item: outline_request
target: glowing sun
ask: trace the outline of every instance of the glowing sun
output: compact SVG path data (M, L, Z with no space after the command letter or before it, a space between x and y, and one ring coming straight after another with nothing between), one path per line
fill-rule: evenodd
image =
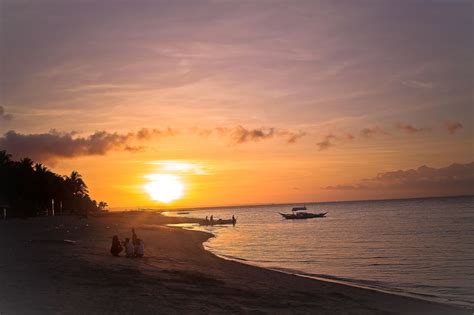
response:
M168 203L175 200L180 198L183 194L184 186L179 176L168 174L151 174L146 177L151 181L143 187L149 195L151 199L159 202Z

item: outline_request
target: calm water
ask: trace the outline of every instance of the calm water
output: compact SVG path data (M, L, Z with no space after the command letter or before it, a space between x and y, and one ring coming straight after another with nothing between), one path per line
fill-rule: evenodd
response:
M196 210L182 216L203 218L212 214L216 218L229 218L233 213L238 220L236 227L211 227L197 228L216 234L204 245L207 249L221 256L268 268L277 269L299 274L335 280L362 286L402 293L410 293L451 303L474 306L474 197L402 200L307 204L308 211L329 211L327 218L292 221L282 219L278 212L289 212L290 206L269 206Z

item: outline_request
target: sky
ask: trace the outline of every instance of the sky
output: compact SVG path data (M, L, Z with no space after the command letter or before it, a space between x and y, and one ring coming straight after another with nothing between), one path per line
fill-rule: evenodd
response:
M182 1L19 1L0 0L1 81L0 86L0 146L17 158L28 156L65 175L76 169L83 175L93 198L107 201L111 207L192 207L248 204L390 198L474 194L473 116L473 6L471 1ZM153 200L145 185L159 174L174 175L183 185L183 196L169 203Z

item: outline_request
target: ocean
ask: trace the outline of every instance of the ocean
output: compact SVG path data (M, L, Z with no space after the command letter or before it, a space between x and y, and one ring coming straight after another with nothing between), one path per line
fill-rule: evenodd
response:
M397 200L311 203L307 204L308 212L328 212L327 217L303 220L285 220L277 212L289 213L294 205L276 205L203 209L190 211L186 214L169 213L169 215L202 218L213 215L215 219L237 216L237 226L222 226L202 227L187 224L186 228L206 231L216 235L204 244L205 248L221 257L249 264L299 275L332 281L448 303L474 307L474 197L449 197Z

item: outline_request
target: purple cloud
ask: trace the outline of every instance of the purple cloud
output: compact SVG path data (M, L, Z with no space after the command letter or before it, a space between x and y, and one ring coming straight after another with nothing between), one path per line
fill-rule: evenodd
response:
M416 134L424 132L428 130L429 129L423 128L417 128L410 124L400 122L396 124L396 127L400 130L408 134Z
M378 135L387 135L388 133L384 130L381 128L377 126L373 127L369 127L363 128L360 132L361 136L369 138Z
M79 136L74 132L69 132L61 133L53 129L49 133L31 134L23 134L13 131L9 131L2 137L0 137L0 149L5 150L17 157L28 157L42 161L48 161L60 158L72 158L80 156L100 155L104 155L110 151L117 150L121 150L133 152L143 150L144 146L134 146L132 142L137 141L149 140L153 137L173 136L175 132L169 128L164 130L144 128L135 133L131 132L123 134L103 131L98 131L88 136Z
M2 106L0 106L0 121L7 121L12 120L13 116L11 114L7 114L5 111L4 107Z
M445 128L449 134L453 135L454 134L459 130L463 128L463 126L460 122L454 121L446 121L445 124Z
M380 173L375 177L361 180L355 183L342 184L324 187L325 189L332 190L387 190L413 192L426 195L455 195L474 194L474 162L464 164L453 164L449 166L440 168L434 168L426 166L422 166L415 169L391 171Z

